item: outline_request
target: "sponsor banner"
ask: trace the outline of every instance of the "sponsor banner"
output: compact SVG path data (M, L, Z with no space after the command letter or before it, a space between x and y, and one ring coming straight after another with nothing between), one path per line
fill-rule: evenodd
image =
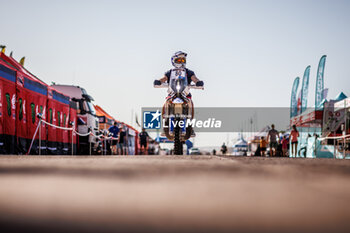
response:
M303 114L293 117L290 121L290 126L295 125L299 127L320 127L322 122L323 112L321 111L314 111L314 109L308 108Z
M323 91L323 99L327 99L329 89L327 88L326 87Z
M99 121L99 123L106 123L106 117L104 116L97 116Z
M305 70L302 83L301 96L301 106L300 113L302 113L306 110L307 106L308 90L309 82L310 66L308 66Z
M345 113L344 108L336 110L334 104L329 102L325 104L325 107L323 111L323 122L322 133L322 137L327 137L331 133L335 133L340 127L342 123L343 125L345 118Z
M325 55L321 57L318 68L317 73L316 81L315 96L315 108L318 108L324 98L324 72L326 59L326 55Z
M291 118L297 115L297 98L296 94L298 89L299 83L300 78L298 77L296 77L293 83L292 91L291 96L290 114L290 118Z
M347 98L343 100L339 101L335 103L334 104L334 111L336 111L346 108L350 108L350 97L348 98Z

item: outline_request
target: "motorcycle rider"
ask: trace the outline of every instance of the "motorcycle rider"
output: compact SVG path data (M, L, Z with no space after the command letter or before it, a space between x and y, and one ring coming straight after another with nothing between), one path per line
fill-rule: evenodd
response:
M170 70L166 72L162 78L154 81L154 85L160 85L165 82L170 83L171 78L176 76L176 72L186 71L185 72L186 76L188 85L193 81L194 82L196 86L204 86L204 82L199 80L196 76L194 72L191 70L186 68L186 61L187 53L181 51L177 51L171 58L172 65L176 68ZM190 94L186 97L191 98L191 94Z
M161 79L157 80L154 81L154 86L161 85L161 84L167 82L170 86L171 80L175 80L179 76L188 78L187 79L187 85L190 85L192 81L198 87L202 87L204 86L204 82L198 79L195 74L192 70L186 68L186 61L187 53L180 51L174 53L174 54L171 58L172 66L173 64L174 68L167 71ZM188 93L187 98L189 100L189 104L190 114L194 115L192 98L191 97L191 93ZM170 105L169 101L171 97L169 91L169 95L166 98L167 100L163 107L162 115L163 114L164 115L166 111L166 106ZM193 137L195 134L193 130L193 128L191 134Z

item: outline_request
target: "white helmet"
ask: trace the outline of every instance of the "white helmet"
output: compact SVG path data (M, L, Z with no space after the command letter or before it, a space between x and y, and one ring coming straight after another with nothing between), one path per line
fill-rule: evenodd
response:
M187 53L180 51L179 51L175 53L171 58L172 65L176 68L185 68L186 66L186 61Z

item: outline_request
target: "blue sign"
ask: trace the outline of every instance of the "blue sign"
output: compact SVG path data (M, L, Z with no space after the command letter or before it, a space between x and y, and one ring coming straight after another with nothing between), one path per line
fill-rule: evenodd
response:
M155 111L144 111L143 114L143 128L148 129L160 129L161 127L161 114L159 110Z

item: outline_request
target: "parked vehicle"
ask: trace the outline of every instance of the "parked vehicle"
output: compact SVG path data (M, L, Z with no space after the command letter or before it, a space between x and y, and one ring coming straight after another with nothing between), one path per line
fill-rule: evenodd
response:
M94 105L92 103L94 100L86 91L84 88L78 86L70 85L66 85L54 84L50 86L70 97L71 101L78 103L77 122L77 129L78 133L82 134L86 134L89 132L93 132L96 136L99 130L98 126L98 122L99 122ZM88 154L90 147L90 142L92 144L92 148L96 149L97 141L96 137L91 135L87 136L79 136L79 154Z
M99 139L90 135L82 136L77 136L76 131L79 134L86 134L90 132L98 136L99 121L93 103L92 105L93 98L87 93L85 89L78 86L54 84L50 86L41 80L26 69L21 62L18 62L10 56L5 55L4 47L0 45L3 49L0 52L0 154L24 154L28 153L33 154L50 154L54 155L77 154L89 154L91 145L92 153L96 153L102 147L98 145ZM125 142L128 154L138 154L138 131L130 125L120 122L128 136ZM40 118L42 123L39 128ZM70 129L74 126L74 132ZM33 139L32 148L30 146Z
M75 122L77 110L76 103L70 101L68 96L51 87L24 68L22 64L18 62L10 56L6 56L3 50L0 53L0 153L7 154L23 154L27 153L34 135L36 134L32 148L31 153L38 154L39 148L39 138L40 142L41 154L67 154L71 153L73 141L73 152L75 153L77 142L76 136L67 130L59 130L46 124L38 125L40 121L38 114L45 121L53 125L64 127L72 127L70 123Z
M199 149L200 148L192 148L189 150L191 156L192 155L201 155L201 153Z

